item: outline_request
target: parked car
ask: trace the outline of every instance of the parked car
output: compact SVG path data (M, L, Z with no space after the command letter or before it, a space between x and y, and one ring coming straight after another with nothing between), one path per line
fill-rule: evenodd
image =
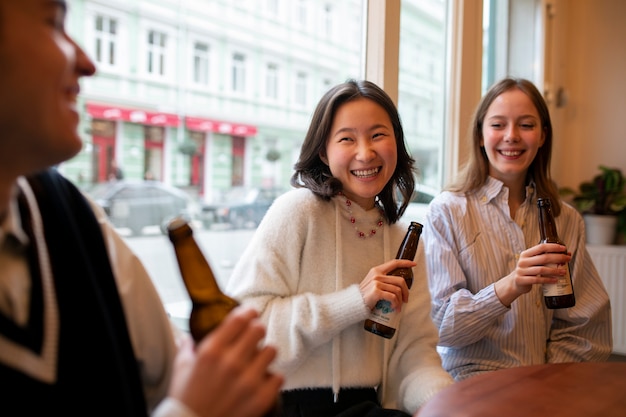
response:
M211 203L205 203L202 207L202 221L205 227L210 228L221 225L227 228L241 229L246 228L252 229L258 226L270 206L277 197L286 190L278 188L257 188L233 187L215 202Z
M143 233L145 228L149 226L159 226L164 233L168 221L179 215L185 216L188 220L193 220L194 203L186 192L158 181L144 181L120 180L97 184L87 192L105 211L113 225L117 228L128 228L132 235L138 235Z
M416 221L422 224L425 222L429 204L439 192L439 191L434 188L424 185L418 185L402 217L405 222L412 221Z

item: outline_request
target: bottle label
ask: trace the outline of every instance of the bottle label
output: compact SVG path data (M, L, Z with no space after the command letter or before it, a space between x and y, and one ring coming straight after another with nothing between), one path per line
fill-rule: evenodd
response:
M393 309L390 302L386 300L380 299L370 314L369 319L376 322L392 328L396 328L396 320L398 316L397 311Z
M567 264L562 264L558 265L554 264L550 264L546 267L559 268L557 269L566 268L566 274L560 277L557 283L553 284L543 284L543 295L550 297L556 296L571 295L573 291L571 284L569 265Z

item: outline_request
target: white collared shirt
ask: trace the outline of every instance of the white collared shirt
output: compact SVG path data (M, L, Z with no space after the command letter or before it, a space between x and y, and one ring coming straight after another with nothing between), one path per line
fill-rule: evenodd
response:
M612 350L611 315L609 298L585 245L584 223L580 214L571 206L564 204L561 213L556 219L559 236L573 256L570 265L576 300L575 308L550 310L545 307L541 287L537 285L528 293L521 296L508 308L500 302L494 291L494 283L512 272L522 251L539 243L538 213L533 188L528 186L526 200L518 209L514 220L510 216L508 201L508 189L502 182L490 177L482 188L475 193L467 195L444 192L431 202L423 235L429 270L429 283L433 304L432 318L439 330L439 350L445 368L457 379L463 379L477 372L550 362L585 361L601 361L606 359Z

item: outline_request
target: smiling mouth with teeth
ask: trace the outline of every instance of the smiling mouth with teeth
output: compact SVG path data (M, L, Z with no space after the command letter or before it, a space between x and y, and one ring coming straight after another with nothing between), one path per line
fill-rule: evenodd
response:
M505 156L513 157L514 156L518 156L522 154L522 151L500 151L501 154Z
M369 177L375 175L380 171L380 167L375 168L366 170L355 170L351 171L353 175L354 175L358 177Z

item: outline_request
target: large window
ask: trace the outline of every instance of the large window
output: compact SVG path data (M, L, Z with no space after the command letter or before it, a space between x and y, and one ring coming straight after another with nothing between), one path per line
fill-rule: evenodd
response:
M407 145L411 153L416 160L420 174L418 185L424 184L434 188L441 188L443 181L443 162L446 110L445 103L447 86L446 71L447 57L446 53L447 29L447 0L402 0L400 34L398 89L398 105L404 124Z
M460 88L447 85L456 72L451 39L462 39L449 34L457 2L453 0L344 0L336 3L327 0L207 2L175 2L156 0L136 8L140 0L128 0L127 13L117 7L110 14L119 17L111 30L112 20L101 20L102 31L82 32L83 7L70 8L71 35L91 45L100 42L100 59L108 60L110 50L119 53L113 33L125 32L125 50L110 59L129 63L118 73L100 73L84 82L80 98L86 103L83 130L84 150L60 169L87 191L97 182L107 181L103 175L89 175L95 167L106 166L113 157L127 180L148 178L182 190L191 200L189 215L193 217L197 236L220 280L226 280L258 224L258 217L242 218L231 206L214 215L206 209L213 205L228 206L227 195L245 195L247 205L255 204L254 195L274 195L289 189L289 180L315 105L328 88L349 78L367 78L383 87L398 103L409 150L418 162L421 175L417 182L439 190L452 163L446 158L456 139L449 126L453 92ZM188 303L169 242L162 232L162 223L138 230L117 229L143 260L173 318L184 316ZM91 123L110 125L106 137L95 137ZM83 1L106 16L107 6L96 0ZM465 4L473 5L480 0L465 0ZM175 16L175 27L166 25Z
M496 81L506 76L514 76L526 78L532 81L542 89L544 73L547 69L543 58L544 50L544 44L550 44L548 22L544 22L544 13L550 14L556 5L550 3L533 0L510 0L506 1L490 0L484 0L483 7L483 27L484 33L483 44L484 48L483 59L482 90L484 91Z

